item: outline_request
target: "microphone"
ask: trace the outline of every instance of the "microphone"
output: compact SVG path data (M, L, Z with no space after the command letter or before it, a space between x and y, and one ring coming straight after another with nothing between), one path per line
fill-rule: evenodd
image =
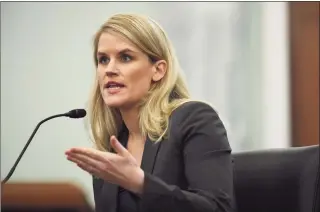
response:
M37 131L40 126L40 125L49 120L54 118L61 117L78 118L82 118L86 116L86 110L82 109L75 109L66 113L54 115L44 119L45 120L40 121L37 125L27 142L19 156L11 169L8 174L5 178L1 183L2 184L6 183L12 175L16 168L24 153L28 147L30 143Z
M83 109L75 109L70 111L66 113L65 112L65 116L69 117L70 118L82 118L86 116L86 111Z

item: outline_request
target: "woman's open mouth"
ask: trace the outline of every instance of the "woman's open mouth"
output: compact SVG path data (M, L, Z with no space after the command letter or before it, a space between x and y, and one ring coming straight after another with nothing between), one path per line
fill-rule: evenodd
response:
M121 89L125 87L124 84L118 82L112 81L108 81L110 82L106 83L104 87L107 89L108 93L113 94L118 93Z

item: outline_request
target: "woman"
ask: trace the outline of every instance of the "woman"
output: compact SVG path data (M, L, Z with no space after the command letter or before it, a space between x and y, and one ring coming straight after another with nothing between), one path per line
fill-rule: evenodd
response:
M189 94L179 69L179 65L172 47L163 29L154 21L144 16L123 14L118 14L110 18L100 29L97 33L94 42L94 58L96 69L96 82L92 96L90 112L90 121L92 134L97 148L72 148L66 152L67 158L89 173L93 175L93 185L96 211L115 212L131 212L135 211L148 212L164 211L169 212L226 212L233 211L233 174L231 151L228 141L226 131L216 112L207 104L190 100Z

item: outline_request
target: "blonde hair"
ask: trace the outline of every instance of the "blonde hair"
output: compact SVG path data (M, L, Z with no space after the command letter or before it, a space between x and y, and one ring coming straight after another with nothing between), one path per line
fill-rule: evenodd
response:
M130 14L118 14L113 16L104 24L101 27L96 34L94 40L94 61L97 69L98 64L96 55L99 41L101 34L110 30L123 36L135 45L151 59L151 61L164 60L167 62L167 70L165 75L160 81L153 83L147 95L141 102L139 109L139 127L143 136L148 136L152 141L156 142L160 141L167 136L169 122L169 118L173 110L174 110L182 104L189 101L190 95L182 75L179 64L170 41L162 28L156 22L145 16ZM98 81L96 76L94 87L91 95L90 106L88 112L92 136L97 149L105 151L110 151L109 138L113 135L117 136L123 124L120 113L117 109L106 106L103 100L99 86Z

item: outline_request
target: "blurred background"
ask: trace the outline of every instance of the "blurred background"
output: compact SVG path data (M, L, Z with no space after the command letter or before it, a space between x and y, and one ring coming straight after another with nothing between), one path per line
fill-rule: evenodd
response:
M68 111L74 108L86 107L95 72L92 57L92 44L94 33L114 13L140 13L150 16L163 26L173 43L194 99L209 101L218 112L226 126L231 144L234 152L249 150L311 145L319 143L319 2L308 3L294 2L124 2L1 2L1 180L6 176L34 128L39 121L51 115ZM65 118L59 118L46 123L40 128L11 179L13 181L34 182L69 181L79 185L83 189L90 202L93 202L91 177L65 159L64 150L74 146L92 146L84 120L73 120Z

